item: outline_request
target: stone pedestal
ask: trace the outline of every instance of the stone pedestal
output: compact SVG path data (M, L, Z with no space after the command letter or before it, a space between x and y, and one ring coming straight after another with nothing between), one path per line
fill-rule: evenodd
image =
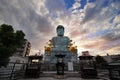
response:
M67 77L64 75L55 75L55 78L58 79L65 79Z

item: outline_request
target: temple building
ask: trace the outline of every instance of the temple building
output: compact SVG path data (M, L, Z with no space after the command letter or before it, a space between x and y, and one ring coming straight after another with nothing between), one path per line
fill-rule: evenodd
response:
M70 62L76 62L78 60L77 56L78 58L77 50L77 46L73 45L72 39L71 41L69 38L70 37L64 36L64 27L61 25L59 25L56 30L57 34L57 36L56 37L52 37L51 41L50 39L47 45L46 47L45 45L45 61L52 63L56 63L57 59L56 59L55 55L60 54L64 54L65 56L63 60L65 63Z

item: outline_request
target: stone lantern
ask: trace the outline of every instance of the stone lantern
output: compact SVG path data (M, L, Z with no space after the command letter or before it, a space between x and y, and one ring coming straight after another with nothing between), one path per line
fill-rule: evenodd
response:
M97 76L97 72L96 67L94 63L94 60L93 56L79 56L80 68L81 77L86 78L96 78Z
M64 69L65 63L64 65L63 58L66 56L62 54L58 54L56 55L55 55L57 59L56 67L57 71L57 78L64 78Z
M108 64L109 76L110 80L120 80L120 60L116 60L118 61L114 61Z

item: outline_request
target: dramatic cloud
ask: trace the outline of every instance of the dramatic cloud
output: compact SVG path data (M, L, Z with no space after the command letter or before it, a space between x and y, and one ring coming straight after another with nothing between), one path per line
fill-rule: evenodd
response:
M51 39L54 36L56 36L56 27L60 24L64 26L65 28L65 35L71 38L76 43L74 44L78 46L78 51L79 55L83 50L88 50L94 55L100 54L103 55L107 53L114 54L120 53L119 48L120 50L120 1L118 0L93 0L93 2L90 0L74 0L74 3L66 9L66 5L69 5L69 3L65 3L64 0L0 0L0 24L6 23L7 24L12 25L15 29L16 30L22 30L26 33L26 38L30 41L32 46L31 53L32 54L37 51L42 50L42 53L44 53L44 45L45 47L47 41Z
M4 0L0 1L0 19L4 22L8 24L14 25L12 26L16 29L21 29L25 32L26 36L32 44L32 48L36 48L38 49L43 47L40 47L41 42L43 45L42 41L43 43L46 38L42 36L50 36L49 32L50 33L54 32L53 31L51 22L49 18L49 14L48 16L40 15L37 13L36 12L36 7L40 7L38 8L42 7L38 5L39 6L35 6L34 2L32 1L17 0L13 0L10 2L8 0ZM40 44L38 45L35 44Z

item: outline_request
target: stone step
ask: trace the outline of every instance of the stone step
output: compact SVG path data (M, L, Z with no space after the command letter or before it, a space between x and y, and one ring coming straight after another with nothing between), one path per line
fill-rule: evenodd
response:
M45 71L40 73L40 77L54 77L55 74L56 76L56 72L52 71Z
M64 74L68 77L80 77L80 73L78 72L67 72Z
M49 72L45 71L47 72L42 72L40 75L40 77L54 77L56 75L56 71L51 71ZM68 72L70 71L65 71L64 74L66 77L80 77L80 73L78 72L72 72L74 71L70 72L72 71Z

